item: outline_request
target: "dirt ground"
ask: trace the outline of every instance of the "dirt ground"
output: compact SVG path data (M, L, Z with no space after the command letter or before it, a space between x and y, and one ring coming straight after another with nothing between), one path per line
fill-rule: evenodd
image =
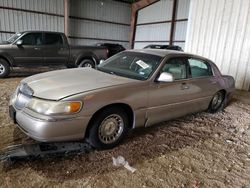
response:
M7 166L0 162L0 187L71 187L100 187L104 188L113 187L184 187L190 187L194 188L203 187L250 187L250 92L241 92L237 91L235 96L227 108L222 112L216 114L202 113L187 116L173 121L165 122L150 128L135 130L125 139L121 145L111 150L101 151L95 151L87 154L62 158L54 158L36 161L24 161L18 162L11 166ZM9 96L22 78L38 72L19 71L10 78L0 80L0 151L8 146L21 143L29 143L33 141L26 136L13 124L8 116L8 106ZM121 155L137 170L134 174L122 167L114 167L112 163L112 156L116 157Z

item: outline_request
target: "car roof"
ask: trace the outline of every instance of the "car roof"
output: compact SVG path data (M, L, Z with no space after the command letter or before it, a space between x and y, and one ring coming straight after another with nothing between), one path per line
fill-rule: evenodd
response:
M121 44L115 43L97 43L97 45L101 45L110 46L123 46Z
M127 51L143 53L154 55L161 56L159 57L164 57L172 55L189 56L190 56L206 61L212 61L204 57L197 55L189 53L188 53L181 51L174 50L158 49L134 49L132 50L127 50Z
M159 49L136 49L132 50L127 50L130 51L142 53L145 53L153 55L155 55L159 56L164 57L170 54L183 54L183 52L171 50Z
M19 33L38 33L36 32L41 33L48 33L61 34L65 34L61 32L49 31L45 31L35 30L31 30L29 31L23 31Z

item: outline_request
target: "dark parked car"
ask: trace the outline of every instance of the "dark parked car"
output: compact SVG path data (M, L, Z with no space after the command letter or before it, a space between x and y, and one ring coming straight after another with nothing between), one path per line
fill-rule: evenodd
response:
M89 46L70 46L64 33L55 32L35 31L26 31L14 35L6 41L0 44L0 77L6 77L10 72L11 67L24 67L53 66L64 65L70 68L77 67L95 67L100 61L107 58L107 50L105 47Z
M150 44L152 45L145 46L144 49L165 49L170 50L183 51L183 50L180 46L172 45L160 45Z
M122 51L126 50L123 46L119 44L107 43L98 43L97 46L102 46L107 48L108 50L108 57L110 57Z

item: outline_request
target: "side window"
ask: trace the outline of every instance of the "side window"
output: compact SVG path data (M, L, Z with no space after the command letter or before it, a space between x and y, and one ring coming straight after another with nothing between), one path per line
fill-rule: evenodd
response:
M63 40L60 34L48 33L46 33L45 36L45 44L48 45L63 45Z
M30 33L25 35L20 39L24 42L21 44L26 45L42 45L42 34L40 33Z
M210 66L206 63L201 60L194 59L190 58L189 60L188 58L188 61L191 71L192 78L202 77L211 76L212 74L212 72Z
M187 77L187 67L184 59L180 58L173 58L175 59L170 59L164 66L162 69L162 73L163 72L171 73L174 77L175 80L186 79Z

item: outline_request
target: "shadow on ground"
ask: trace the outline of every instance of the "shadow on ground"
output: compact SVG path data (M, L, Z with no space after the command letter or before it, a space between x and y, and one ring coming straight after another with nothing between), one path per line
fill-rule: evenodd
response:
M66 179L76 179L86 177L94 174L107 173L115 170L111 162L112 157L116 157L120 155L124 156L129 161L131 165L161 156L165 153L170 153L185 147L194 145L201 140L211 139L211 134L210 130L205 128L203 123L203 119L210 116L210 114L204 113L194 115L190 115L173 121L164 122L155 126L144 129L143 128L135 130L130 134L126 138L121 145L111 150L101 151L94 151L90 153L77 156L54 158L50 158L41 160L29 161L19 161L10 167L10 166L4 168L5 171L9 171L14 169L31 168L44 176L55 179L58 181L63 181ZM15 128L13 134L13 138L16 138L15 143L20 143L21 140L25 140L28 138L17 128ZM65 171L71 171L66 177L65 175ZM212 124L216 121L212 121L207 124ZM54 169L61 169L59 171Z

